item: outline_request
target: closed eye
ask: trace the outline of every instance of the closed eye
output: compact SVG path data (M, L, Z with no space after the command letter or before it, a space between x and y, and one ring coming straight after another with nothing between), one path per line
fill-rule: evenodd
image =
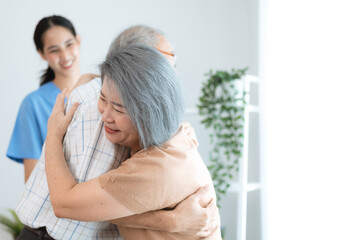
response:
M105 103L107 103L106 99L104 97L100 96L100 100Z
M124 111L117 106L115 105L113 105L113 108L116 112L121 113L126 113Z

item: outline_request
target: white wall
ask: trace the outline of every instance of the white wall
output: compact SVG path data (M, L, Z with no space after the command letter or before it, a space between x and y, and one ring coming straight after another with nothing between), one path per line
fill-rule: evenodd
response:
M261 68L262 90L262 105L264 110L263 141L265 147L262 152L266 162L265 172L267 189L267 196L265 204L267 210L268 240L295 240L342 239L351 240L360 239L359 227L360 203L359 183L360 179L360 160L359 144L360 128L359 95L360 85L360 1L356 0L331 1L313 0L293 1L283 0L264 0L262 7L262 26L264 26L262 48Z
M14 208L18 197L23 187L23 166L7 159L5 155L16 116L19 106L24 96L38 87L40 73L46 66L37 54L32 40L32 36L36 23L44 16L55 14L63 15L71 20L82 38L81 53L81 68L83 73L97 71L97 65L103 60L108 47L114 37L122 30L128 26L141 23L155 27L164 31L177 50L178 59L177 68L185 86L187 103L187 108L195 108L200 91L201 82L206 78L202 75L212 69L225 69L250 67L250 73L257 74L257 46L256 7L251 0L184 0L180 1L158 0L147 1L143 0L124 1L114 0L99 1L83 0L71 1L73 0L51 1L46 0L30 1L23 0L13 1L0 0L0 19L1 29L0 60L1 78L0 99L2 114L0 121L0 177L0 213L4 213L6 208ZM206 160L207 154L207 136L195 119L194 123L197 127L201 145L200 151Z

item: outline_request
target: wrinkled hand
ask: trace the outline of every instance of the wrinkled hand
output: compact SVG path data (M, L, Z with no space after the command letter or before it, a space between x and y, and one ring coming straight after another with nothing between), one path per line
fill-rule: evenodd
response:
M48 120L48 124L47 126L48 130L47 135L51 137L56 137L62 139L64 136L76 110L79 105L79 103L74 103L67 113L68 114L65 114L64 107L64 100L68 89L64 89L57 97L53 110Z
M220 219L219 217L218 210L215 199L211 194L209 185L206 185L198 190L197 192L190 196L182 202L173 210L176 214L176 228L175 232L184 235L190 235L200 237L206 237L210 235L220 223Z

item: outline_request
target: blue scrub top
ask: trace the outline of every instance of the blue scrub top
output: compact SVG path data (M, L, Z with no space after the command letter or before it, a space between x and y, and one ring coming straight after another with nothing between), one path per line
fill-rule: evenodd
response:
M11 159L22 164L24 158L35 159L39 159L41 155L42 147L47 134L47 122L56 100L57 96L61 91L53 82L48 82L35 91L26 96L21 105L19 110L14 128L6 156Z

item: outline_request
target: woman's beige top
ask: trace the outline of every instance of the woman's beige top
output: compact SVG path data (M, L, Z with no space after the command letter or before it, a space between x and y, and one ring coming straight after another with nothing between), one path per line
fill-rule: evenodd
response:
M193 128L187 123L183 123L180 127L179 131L167 142L160 147L152 147L138 152L123 163L120 167L102 175L99 179L102 186L123 205L132 211L138 214L150 211L169 208L173 208L180 202L193 193L200 187L212 182L210 175L197 149L198 144ZM139 240L144 239L148 240L171 239L196 239L195 237L183 236L176 234L152 230L129 228L119 226L119 231L125 240ZM221 239L220 234L220 229L218 229L206 239ZM213 194L215 195L214 188L212 187Z

